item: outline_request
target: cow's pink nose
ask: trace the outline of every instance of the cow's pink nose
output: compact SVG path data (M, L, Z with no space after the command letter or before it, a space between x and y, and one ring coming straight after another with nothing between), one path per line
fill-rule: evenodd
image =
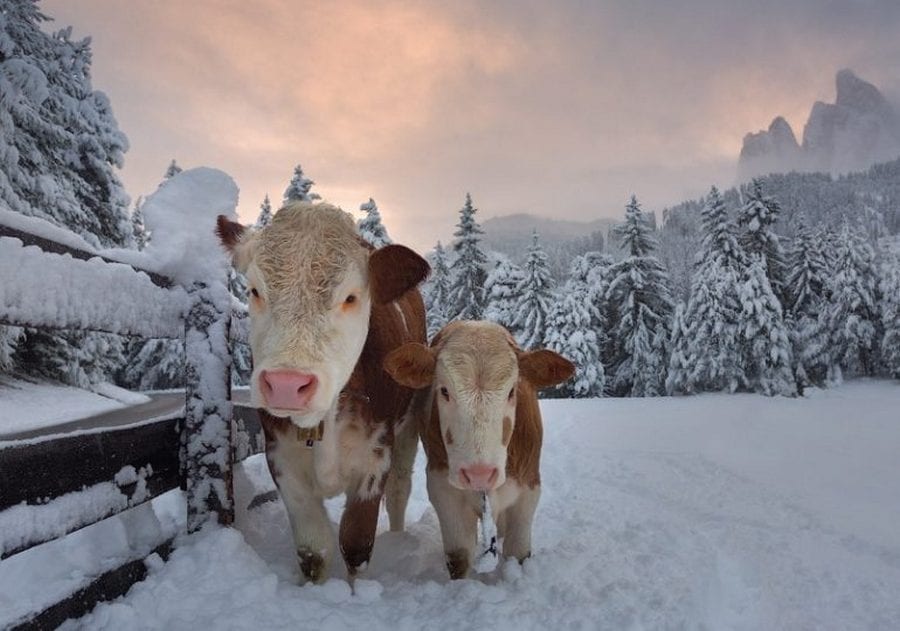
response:
M484 491L492 489L498 477L498 468L491 466L482 464L478 464L469 467L460 469L460 481L464 487L474 490Z
M316 375L289 370L265 370L260 373L260 386L266 406L274 408L300 410L305 408L315 393L317 382Z

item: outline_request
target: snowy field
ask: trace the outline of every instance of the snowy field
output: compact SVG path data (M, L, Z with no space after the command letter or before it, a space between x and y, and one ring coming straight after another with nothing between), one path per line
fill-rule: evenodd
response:
M686 398L544 401L546 436L543 464L544 492L536 519L534 556L521 567L512 561L477 579L450 582L444 571L437 520L426 498L421 458L418 464L405 534L381 533L369 571L353 593L339 572L323 586L300 586L285 514L279 502L239 514L239 530L216 528L183 539L167 564L155 563L150 577L116 602L99 606L90 616L68 623L67 628L108 629L433 629L900 629L900 382L862 381L797 400L746 395L710 395ZM268 486L262 458L251 461L238 482ZM338 517L341 501L330 502L332 517Z

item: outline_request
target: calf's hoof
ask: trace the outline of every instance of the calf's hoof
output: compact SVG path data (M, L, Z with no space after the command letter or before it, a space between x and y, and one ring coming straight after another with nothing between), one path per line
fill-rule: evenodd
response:
M351 578L355 578L358 574L366 569L370 560L371 552L371 548L360 550L343 551L344 558L348 573Z
M446 553L446 565L451 579L455 580L464 578L468 575L470 564L468 551L462 549L458 549Z
M298 549L297 555L301 570L305 578L309 581L316 583L320 583L324 581L326 577L326 564L324 558L319 554L306 549Z

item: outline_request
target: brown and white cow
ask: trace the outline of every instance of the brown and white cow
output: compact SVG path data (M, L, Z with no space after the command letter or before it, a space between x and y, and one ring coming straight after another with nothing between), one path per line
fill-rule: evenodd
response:
M250 343L254 367L251 379L251 396L266 436L266 452L269 468L289 514L300 567L307 580L326 580L334 536L322 499L344 492L348 500L339 527L338 542L351 579L368 562L372 550L380 502L385 495L392 530L402 530L417 440L413 422L403 422L414 392L393 382L382 368L385 355L405 342L425 341L424 305L416 286L428 275L428 263L408 248L394 244L374 250L358 237L352 216L329 204L292 203L277 211L270 226L252 232L220 215L217 230L237 269L247 275L250 307Z
M550 350L522 351L505 328L486 321L460 321L451 323L436 335L430 348L420 343L408 343L387 355L384 368L400 384L421 390L412 404L427 457L427 488L440 522L446 561L451 578L464 578L472 565L477 536L477 521L482 512L481 495L486 492L496 522L504 556L523 560L531 554L532 521L540 493L540 453L542 442L542 424L536 390L561 383L571 377L575 369L572 363Z

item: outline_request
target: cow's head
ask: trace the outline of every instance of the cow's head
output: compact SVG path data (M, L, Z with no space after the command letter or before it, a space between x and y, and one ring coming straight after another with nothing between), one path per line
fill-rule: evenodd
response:
M247 276L250 314L250 342L254 366L251 382L252 403L276 416L289 417L300 427L314 427L336 403L357 362L367 337L372 303L389 303L422 281L428 272L427 262L409 249L395 244L374 251L358 238L352 216L329 204L292 203L279 210L268 227L252 231L220 215L216 231L233 258L234 266Z
M401 385L414 388L431 387L433 399L438 411L441 437L447 454L449 482L459 489L487 491L505 483L507 451L515 427L517 400L523 381L531 384L530 394L534 397L534 390L559 384L572 376L575 367L568 360L549 350L521 351L505 328L493 323L480 321L458 321L446 326L434 339L430 348L418 343L407 343L390 353L385 359L385 370Z

